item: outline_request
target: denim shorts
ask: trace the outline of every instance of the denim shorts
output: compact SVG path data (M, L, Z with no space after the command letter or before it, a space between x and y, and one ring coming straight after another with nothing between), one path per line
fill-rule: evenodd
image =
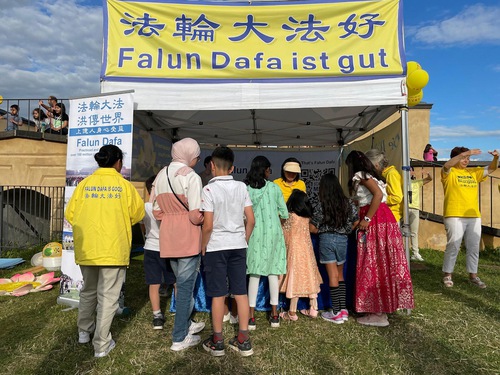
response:
M332 233L321 233L319 236L319 243L320 263L324 264L331 263L336 263L341 266L346 260L348 237L347 235Z
M246 263L246 248L207 252L203 258L203 262L206 282L206 294L210 297L219 297L228 295L228 293L235 295L243 295L247 294Z

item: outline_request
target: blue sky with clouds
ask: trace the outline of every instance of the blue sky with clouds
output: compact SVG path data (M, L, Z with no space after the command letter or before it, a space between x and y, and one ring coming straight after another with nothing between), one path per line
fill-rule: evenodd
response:
M486 150L500 149L500 2L491 0L481 2L458 0L408 0L403 2L404 10L405 39L407 60L417 61L429 73L430 81L424 89L423 102L432 103L430 143L439 151L440 158L447 159L450 149L457 145L480 149L484 152L478 159L491 160ZM24 0L8 1L4 0L0 9L0 46L0 94L5 98L44 98L51 94L64 98L90 95L99 93L99 79L102 50L102 2L98 0Z

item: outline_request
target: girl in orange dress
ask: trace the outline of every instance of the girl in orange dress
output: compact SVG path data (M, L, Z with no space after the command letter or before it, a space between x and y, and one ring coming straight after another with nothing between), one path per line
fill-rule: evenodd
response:
M282 281L280 291L282 293L286 293L286 297L290 299L290 304L289 311L280 313L280 317L285 320L296 321L298 318L297 313L297 305L299 297L308 297L310 300L310 310L301 310L301 313L316 318L318 313L317 296L320 291L320 286L322 283L322 279L317 267L309 230L309 221L312 215L312 206L305 192L294 188L288 200L287 205L289 213L289 218L283 223L283 230L287 252L287 272Z

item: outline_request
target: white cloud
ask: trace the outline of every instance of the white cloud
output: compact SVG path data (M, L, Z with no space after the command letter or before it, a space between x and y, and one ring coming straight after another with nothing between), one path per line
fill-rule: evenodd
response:
M472 44L485 43L500 44L500 6L487 6L480 4L476 4L466 8L461 12L454 16L422 26L409 28L409 35L413 35L414 39L425 44L436 45L450 45L463 44L467 45Z
M489 137L500 137L500 129L490 129L484 130L478 129L472 126L464 125L458 125L456 126L432 126L430 129L430 134L432 139L442 138L446 139L453 138L461 138L468 139L466 138Z
M28 98L45 98L49 95L66 98L99 93L99 78L102 50L102 7L85 6L76 0L39 0L35 1L23 0L22 1L8 2L16 6L2 7L0 11L0 43L3 47L0 62L0 95L7 99Z
M488 112L489 111L493 112L498 113L500 114L500 106L492 106L488 108Z

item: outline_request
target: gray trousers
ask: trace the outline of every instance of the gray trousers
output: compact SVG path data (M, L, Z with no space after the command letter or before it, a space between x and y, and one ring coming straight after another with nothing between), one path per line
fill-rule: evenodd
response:
M80 294L79 311L77 324L79 331L94 332L93 343L95 352L102 352L106 350L111 342L112 336L110 332L110 327L118 307L118 301L121 289L125 279L126 267L106 266L80 266L83 278L84 284Z

